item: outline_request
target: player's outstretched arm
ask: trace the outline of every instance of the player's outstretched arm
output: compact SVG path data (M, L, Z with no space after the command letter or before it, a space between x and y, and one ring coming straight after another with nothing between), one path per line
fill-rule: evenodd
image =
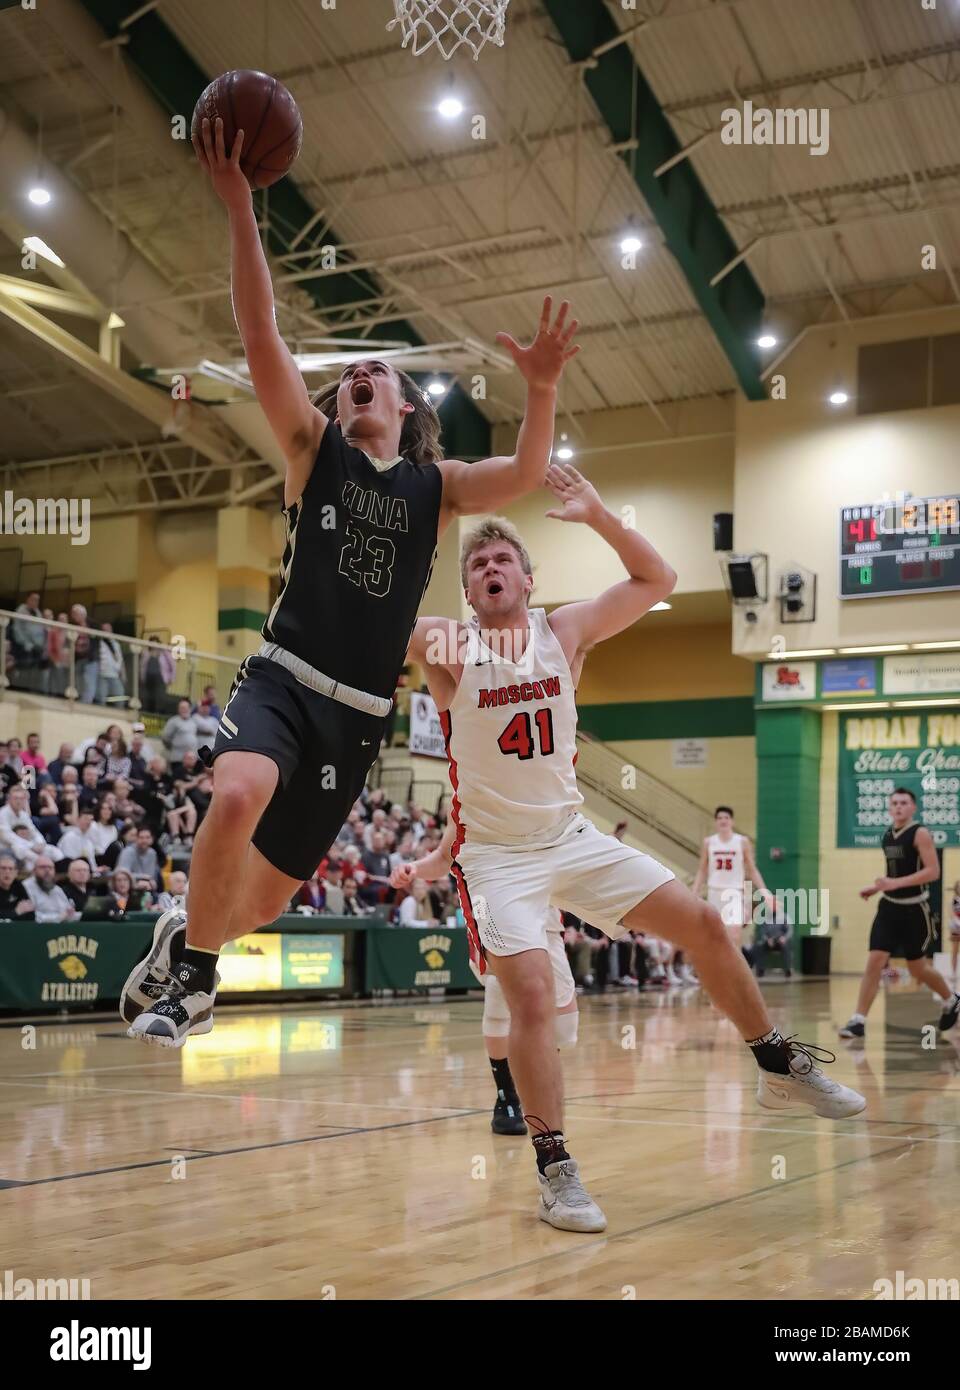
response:
M567 650L582 652L626 629L673 591L677 578L675 572L639 532L625 527L619 518L606 508L595 488L575 469L567 465L551 464L545 482L560 504L545 515L562 521L586 524L606 541L617 553L629 575L628 579L611 587L594 599L565 605L551 613L550 625Z
M215 191L228 210L231 246L232 301L256 396L286 459L285 504L290 505L299 498L310 475L327 419L312 405L303 378L276 325L272 280L261 242L250 187L239 163L245 133L239 130L229 156L225 151L222 120L218 117L213 127L206 117L202 123L202 144L195 147L199 160L210 177Z
M440 464L443 474L443 506L448 515L466 515L494 511L543 485L553 446L558 385L565 366L580 350L572 341L579 325L576 318L568 322L570 303L563 301L554 321L552 299L548 296L544 302L539 328L533 342L525 348L507 333L497 334L497 341L506 347L527 384L527 401L514 455L487 458L471 464L452 459Z

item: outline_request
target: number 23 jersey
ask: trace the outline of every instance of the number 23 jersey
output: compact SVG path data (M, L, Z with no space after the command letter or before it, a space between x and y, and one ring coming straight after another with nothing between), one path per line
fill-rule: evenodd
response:
M529 641L519 662L510 662L489 649L475 626L466 627L462 676L448 710L440 712L454 791L452 814L458 829L457 842L526 845L542 839L547 842L561 831L583 802L575 777L577 715L573 680L567 660L542 608L529 611Z
M435 557L442 491L442 471L434 464L419 465L402 456L385 466L344 441L337 425L331 420L325 430L314 466L300 498L283 512L287 530L281 566L279 594L263 629L263 635L338 682L384 698L392 699L423 593L427 586Z

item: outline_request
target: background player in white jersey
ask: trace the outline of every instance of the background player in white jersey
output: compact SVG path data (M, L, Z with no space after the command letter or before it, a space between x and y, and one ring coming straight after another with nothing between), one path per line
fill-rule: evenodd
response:
M424 666L446 736L456 828L453 868L479 967L495 972L511 1010L509 1056L537 1153L541 1219L564 1230L602 1231L606 1218L587 1193L565 1144L561 1072L554 1037L554 984L549 961L547 932L552 910L560 906L616 938L626 930L650 932L687 951L710 998L740 1031L759 1064L758 1100L765 1108L782 1109L799 1102L832 1119L862 1111L864 1097L827 1079L815 1065L809 1048L784 1039L772 1025L757 984L714 909L697 898L657 861L601 832L583 816L574 770L577 719L574 692L587 651L627 628L674 589L676 576L648 542L605 508L594 487L573 468L552 465L546 480L561 504L546 515L586 524L614 549L628 576L593 600L564 605L550 614L527 606L533 585L531 560L515 528L501 518L484 521L466 538L461 551L461 577L477 626L439 618L418 619L409 653Z
M706 882L708 903L718 910L736 945L742 946L742 928L752 920L754 884L772 902L770 895L757 867L751 843L747 836L734 831L734 811L728 806L717 806L715 813L715 833L704 838L699 864L691 890L699 897Z
M510 1011L501 986L492 972L481 973L473 966L484 988L483 1036L496 1087L496 1096L491 1123L492 1132L502 1135L525 1135L527 1128L509 1063L508 1044L510 1029ZM562 920L560 912L554 912L547 926L548 951L555 987L555 1035L557 1048L564 1051L577 1045L579 1014L575 982L565 950ZM430 883L449 874L452 862L452 850L457 828L451 816L440 845L432 853L414 862L398 865L390 877L395 888L409 888L416 878Z

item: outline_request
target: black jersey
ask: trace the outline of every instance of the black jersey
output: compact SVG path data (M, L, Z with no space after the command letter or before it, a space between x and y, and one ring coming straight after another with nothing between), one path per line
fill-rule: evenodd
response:
M435 464L419 465L404 457L381 471L363 451L345 443L335 422L329 421L310 477L299 500L284 510L286 542L280 570L281 590L263 629L263 635L338 682L384 698L392 699L422 596L429 580L436 552L443 477Z
M886 876L894 879L908 876L920 871L923 866L915 842L916 833L921 827L918 822L912 822L898 832L891 827L887 829L881 841L886 861ZM914 885L904 888L887 889L886 896L895 900L899 898L914 898L927 893L927 885Z

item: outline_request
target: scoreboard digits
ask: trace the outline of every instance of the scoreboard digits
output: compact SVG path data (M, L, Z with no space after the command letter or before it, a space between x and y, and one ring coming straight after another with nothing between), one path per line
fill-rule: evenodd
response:
M840 598L874 597L960 588L960 496L883 501L842 508L840 522Z

